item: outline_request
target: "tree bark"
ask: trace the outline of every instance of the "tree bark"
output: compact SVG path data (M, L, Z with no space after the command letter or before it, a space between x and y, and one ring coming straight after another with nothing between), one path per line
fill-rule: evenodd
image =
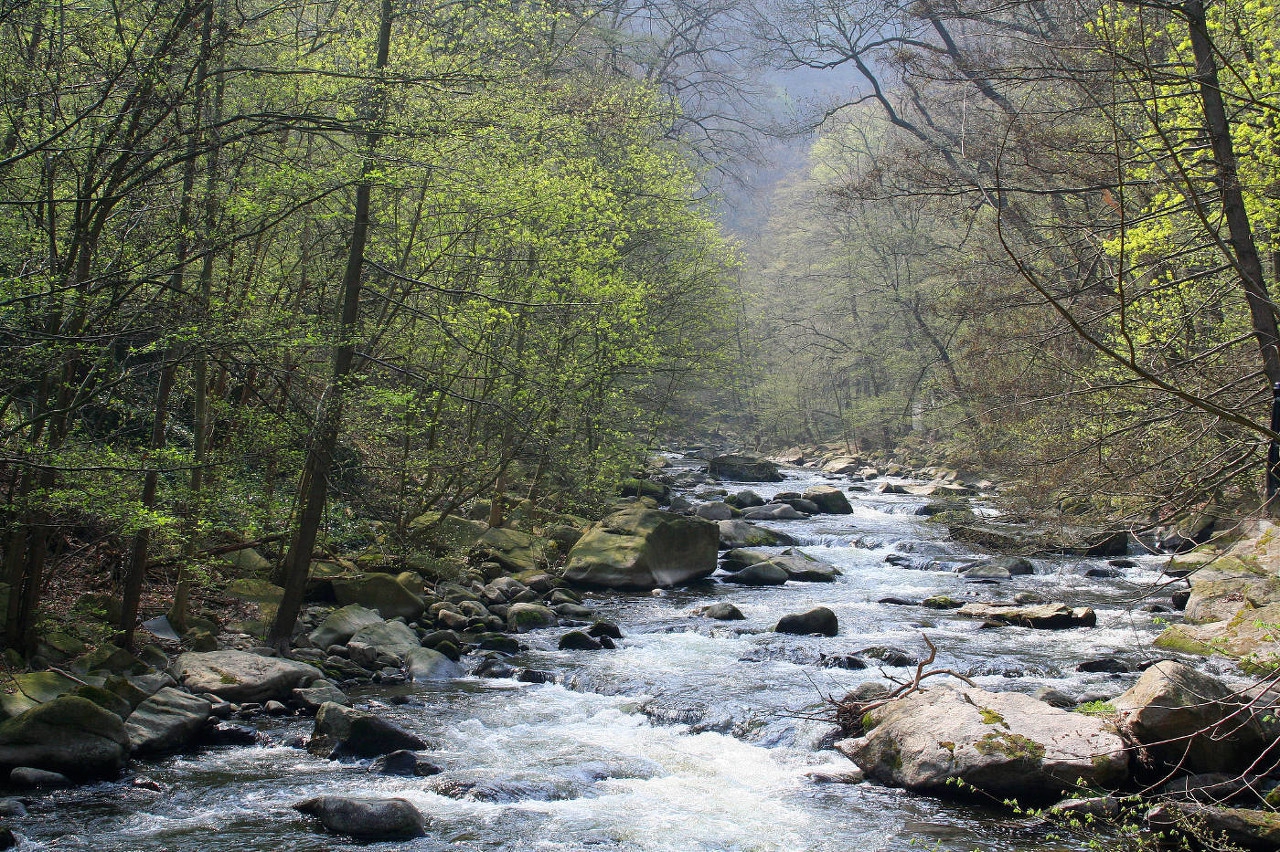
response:
M343 299L330 380L320 403L299 487L300 506L289 548L283 565L284 593L267 641L282 653L287 651L304 596L311 558L324 511L333 456L340 430L344 401L354 360L363 270L368 235L374 158L379 135L377 130L384 104L381 75L388 63L392 17L392 0L382 0L374 70L377 78L364 111L367 124L364 143L365 155L362 179L357 186L352 234L342 285Z

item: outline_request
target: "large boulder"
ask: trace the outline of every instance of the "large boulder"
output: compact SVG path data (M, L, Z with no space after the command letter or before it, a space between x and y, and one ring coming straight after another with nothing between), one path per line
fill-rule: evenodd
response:
M402 656L409 650L420 646L418 635L407 625L399 621L381 622L363 627L350 638L349 643L361 643L374 647L380 652Z
M564 574L565 580L586 585L625 589L649 589L673 586L708 576L715 571L719 537L716 523L651 509L637 503L613 513L588 530L570 552Z
M993 693L981 689L940 687L917 692L870 711L862 721L869 731L865 737L844 741L837 746L871 778L890 785L933 794L955 793L957 780L996 797L1013 796L1022 801L1044 801L1078 789L1081 781L1085 787L1115 788L1128 777L1128 756L1124 741L1105 721L1091 716L1063 711L1030 697L1015 693Z
M496 562L509 572L517 573L542 567L545 563L546 540L523 531L504 528L491 528L480 537L475 546L475 552L482 558Z
M448 680L460 677L464 674L462 667L444 654L431 648L418 647L409 650L405 655L406 667L410 679L417 682Z
M1224 772L1234 774L1249 768L1274 739L1259 715L1268 711L1265 706L1247 707L1247 699L1217 679L1176 661L1162 661L1148 668L1132 688L1111 702L1117 711L1119 727L1159 762L1194 773Z
M775 632L798 635L809 635L816 634L830 637L838 635L838 619L834 612L826 607L817 607L803 613L786 615L775 625Z
M1023 605L1000 603L969 603L956 610L956 614L965 617L981 619L994 624L1053 630L1096 626L1097 619L1095 610L1088 607L1070 607L1062 603L1055 603Z
M836 487L823 485L811 487L803 493L803 497L817 505L820 512L827 514L851 514L853 509L845 493Z
M364 627L383 623L383 618L379 613L358 604L349 604L330 613L321 624L308 636L315 647L325 649L334 644L345 644L356 633Z
M408 801L401 798L378 799L338 796L320 796L295 804L294 808L303 813L317 817L328 831L370 841L407 839L423 836L426 830L424 816Z
M209 652L189 652L180 655L172 666L172 675L190 691L197 694L210 693L230 702L265 702L269 700L288 700L293 689L306 685L320 676L318 669L305 663L239 651L228 650Z
M741 519L718 521L719 533L719 545L721 549L730 550L741 548L748 548L793 545L797 543L795 539L785 534L761 527Z
M415 750L427 748L427 744L417 736L392 722L370 713L355 710L334 702L327 702L318 709L308 750L317 755L332 758L346 757L361 758L372 758L402 749Z
M766 561L752 564L724 578L724 582L753 586L773 586L785 584L789 578L788 571L770 561Z
M480 521L467 519L452 515L443 515L435 511L425 513L412 520L407 530L411 543L429 548L440 553L466 551L488 530L488 525Z
M784 480L776 464L766 459L742 454L730 454L716 457L710 460L709 471L711 475L723 480L746 482L778 482Z
M85 698L77 696L63 696L38 705L0 724L0 767L7 769L22 766L60 773L76 780L108 778L117 774L126 761L129 745L129 735L120 717Z
M842 572L830 563L812 556L797 549L789 549L781 554L768 560L768 564L778 567L785 571L789 579L804 582L833 582Z
M200 733L211 713L210 701L167 686L143 701L127 718L125 726L133 753L139 755L163 754L180 750L189 744Z
M421 616L425 608L422 598L415 594L391 575L382 573L369 573L339 576L332 579L333 591L338 603L343 606L355 604L377 611L385 619L400 617L413 620Z

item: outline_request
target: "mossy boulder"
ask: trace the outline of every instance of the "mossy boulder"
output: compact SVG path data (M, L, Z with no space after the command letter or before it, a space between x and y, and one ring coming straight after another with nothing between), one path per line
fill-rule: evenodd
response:
M411 620L419 618L425 610L424 600L407 588L391 575L380 573L367 573L334 577L332 581L335 598L341 606L356 604L377 611L385 619L401 617Z
M358 604L349 604L330 613L319 626L308 637L317 648L326 649L333 644L344 644L356 633L363 628L383 623L383 619L378 612Z
M509 572L514 574L545 567L548 540L526 532L505 528L494 528L489 530L475 543L474 552L482 558L496 562Z
M751 523L741 519L718 521L719 547L726 550L749 548L793 545L797 543L792 537Z
M674 586L708 576L716 570L719 537L717 525L709 521L651 509L638 503L613 513L588 529L569 554L563 578L571 583L621 589L650 589Z
M8 768L24 766L60 773L76 780L88 780L114 777L124 765L128 753L129 739L124 723L118 716L86 698L67 695L41 704L0 724L0 766Z
M509 606L507 618L507 627L510 632L517 633L524 633L538 629L557 626L558 618L554 611L543 605L531 603L516 603Z
M487 524L480 521L434 512L427 512L412 520L408 528L409 539L412 544L427 548L438 553L457 553L464 552L476 544L489 528Z
M863 722L869 734L836 745L870 777L883 783L932 794L958 794L957 781L997 798L1014 796L1023 804L1049 801L1077 788L1078 781L1087 787L1114 788L1127 780L1129 759L1125 743L1105 720L1060 710L1031 697L1015 693L994 693L973 687L936 686L893 701L869 712Z

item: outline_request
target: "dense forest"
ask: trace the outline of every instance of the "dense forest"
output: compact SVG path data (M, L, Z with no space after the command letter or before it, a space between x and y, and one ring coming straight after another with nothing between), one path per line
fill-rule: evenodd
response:
M837 440L850 451L929 445L955 465L1017 472L1024 509L1150 523L1195 511L1256 506L1262 497L1272 383L1280 379L1276 313L1268 288L1278 269L1274 8L1261 2L769 3L651 2L504 4L138 2L97 6L33 0L4 6L0 170L3 365L0 371L6 645L31 650L46 594L67 564L92 564L124 604L118 621L129 642L152 571L176 582L178 625L190 587L239 542L277 544L276 580L288 590L274 639L287 640L313 551L375 541L391 556L414 518L469 510L498 526L513 499L558 512L598 510L663 436L709 436L760 448ZM737 208L738 234L715 223L728 208ZM821 97L796 87L835 74ZM796 167L766 165L782 149Z

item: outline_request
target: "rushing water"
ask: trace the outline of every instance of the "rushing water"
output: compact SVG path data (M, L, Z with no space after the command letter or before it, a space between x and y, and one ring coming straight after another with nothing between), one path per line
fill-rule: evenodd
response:
M161 786L159 792L123 782L69 790L31 801L28 816L13 823L25 849L112 850L342 850L372 847L417 850L772 850L782 852L936 850L1053 850L1077 848L1026 820L866 784L840 783L853 764L829 748L833 727L823 719L823 696L839 696L866 680L909 676L913 668L846 670L829 663L876 645L924 657L923 633L940 649L935 665L967 674L986 689L1031 692L1048 685L1081 699L1112 697L1127 687L1137 675L1079 674L1077 664L1104 656L1141 664L1158 625L1141 605L1168 601L1157 589L1161 560L1141 556L1119 579L1088 578L1083 572L1106 561L1064 557L1036 560L1036 574L997 585L970 585L954 573L896 568L883 561L890 552L959 560L973 555L912 514L925 500L914 496L862 494L852 515L767 524L805 542L804 550L838 565L844 574L836 583L757 588L708 583L667 593L590 595L587 604L620 625L626 637L615 651L562 652L555 649L563 628L525 635L521 664L557 674L558 683L537 685L470 677L444 685L415 685L366 692L356 698L428 740L444 773L423 779L375 775L364 764L323 761L295 746L310 731L309 719L263 720L271 745L212 749L134 767ZM297 800L324 793L405 797L429 819L428 837L413 842L362 844L326 834L290 808ZM1022 590L1098 610L1097 628L1057 632L1012 628L988 630L950 613L876 603L887 596L918 600L937 593L970 600L1005 599ZM820 605L836 611L841 634L834 638L784 636L769 631L780 616ZM832 480L812 472L791 471L785 483L747 486L766 496ZM747 620L715 623L693 613L712 601L733 601Z

